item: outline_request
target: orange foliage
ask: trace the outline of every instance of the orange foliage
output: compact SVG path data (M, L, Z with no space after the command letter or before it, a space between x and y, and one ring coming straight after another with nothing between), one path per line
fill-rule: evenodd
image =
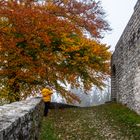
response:
M107 46L100 43L97 39L102 37L102 32L110 29L107 22L103 19L104 13L101 8L99 3L90 1L66 0L49 0L45 1L23 0L1 0L0 3L0 59L0 68L1 82L7 89L8 99L11 92L17 96L16 101L22 97L25 98L30 94L34 94L34 91L36 91L44 86L48 85L60 93L69 101L78 100L74 94L72 97L72 93L68 92L61 86L60 82L63 83L67 82L73 86L79 87L79 84L77 79L80 78L84 85L85 89L89 89L93 84L102 87L104 78L109 74L109 67L110 53ZM88 38L84 35L88 35Z

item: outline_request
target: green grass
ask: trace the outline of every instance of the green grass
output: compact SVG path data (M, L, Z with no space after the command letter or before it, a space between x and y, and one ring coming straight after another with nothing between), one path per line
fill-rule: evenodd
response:
M140 127L136 125L139 124L140 124L140 116L133 111L123 105L119 104L111 104L107 105L101 106L102 107L106 110L106 113L108 117L108 119L113 119L113 122L112 123L119 126L121 131L125 136L126 134L131 137L131 136L135 137L132 139L140 140Z
M125 140L140 140L140 127L136 125L140 123L140 116L126 107L120 104L110 103L112 104L99 105L101 106L86 108L75 108L60 110L51 110L48 117L43 119L42 124L41 132L40 136L40 140L93 140L106 140L110 139L121 140L127 139Z
M117 121L121 123L123 123L129 126L129 125L131 126L135 126L138 122L140 125L140 116L136 114L136 113L124 106L120 104L108 104L110 105L106 105L102 108L106 109L108 115L109 114L111 113L112 117Z
M58 140L56 136L55 137L55 133L53 129L53 122L50 122L45 119L47 118L44 118L42 122L42 126L41 131L40 140Z

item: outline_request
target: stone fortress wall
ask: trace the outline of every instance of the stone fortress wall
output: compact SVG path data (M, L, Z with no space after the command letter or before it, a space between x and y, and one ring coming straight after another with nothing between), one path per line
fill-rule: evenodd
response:
M140 0L138 0L134 8L134 12L120 38L117 44L114 52L112 56L111 65L112 70L111 81L111 98L114 102L115 100L122 103L126 105L131 109L135 111L139 114L140 114Z
M39 138L39 133L40 129L41 121L43 117L43 113L44 107L43 100L42 102L41 98L33 98L28 100L27 100L4 105L2 106L0 106L0 140L38 140Z

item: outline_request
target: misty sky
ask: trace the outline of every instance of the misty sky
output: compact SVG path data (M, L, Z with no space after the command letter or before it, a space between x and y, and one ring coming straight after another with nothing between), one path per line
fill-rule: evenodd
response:
M121 35L131 16L133 12L133 9L137 1L138 0L99 0L102 2L102 6L105 11L107 16L106 18L108 21L112 29L112 31L108 34L106 34L104 40L103 38L103 42L108 44L111 45L111 50L114 50L115 46Z

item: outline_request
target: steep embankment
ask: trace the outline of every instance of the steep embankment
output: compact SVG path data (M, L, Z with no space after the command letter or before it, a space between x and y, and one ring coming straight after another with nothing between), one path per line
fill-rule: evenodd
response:
M105 104L107 105L96 106L98 107L84 108L78 108L56 109L58 110L53 109L50 111L48 117L43 120L40 140L93 140L139 140L140 138L140 116L131 111L127 108L126 107L119 104Z

